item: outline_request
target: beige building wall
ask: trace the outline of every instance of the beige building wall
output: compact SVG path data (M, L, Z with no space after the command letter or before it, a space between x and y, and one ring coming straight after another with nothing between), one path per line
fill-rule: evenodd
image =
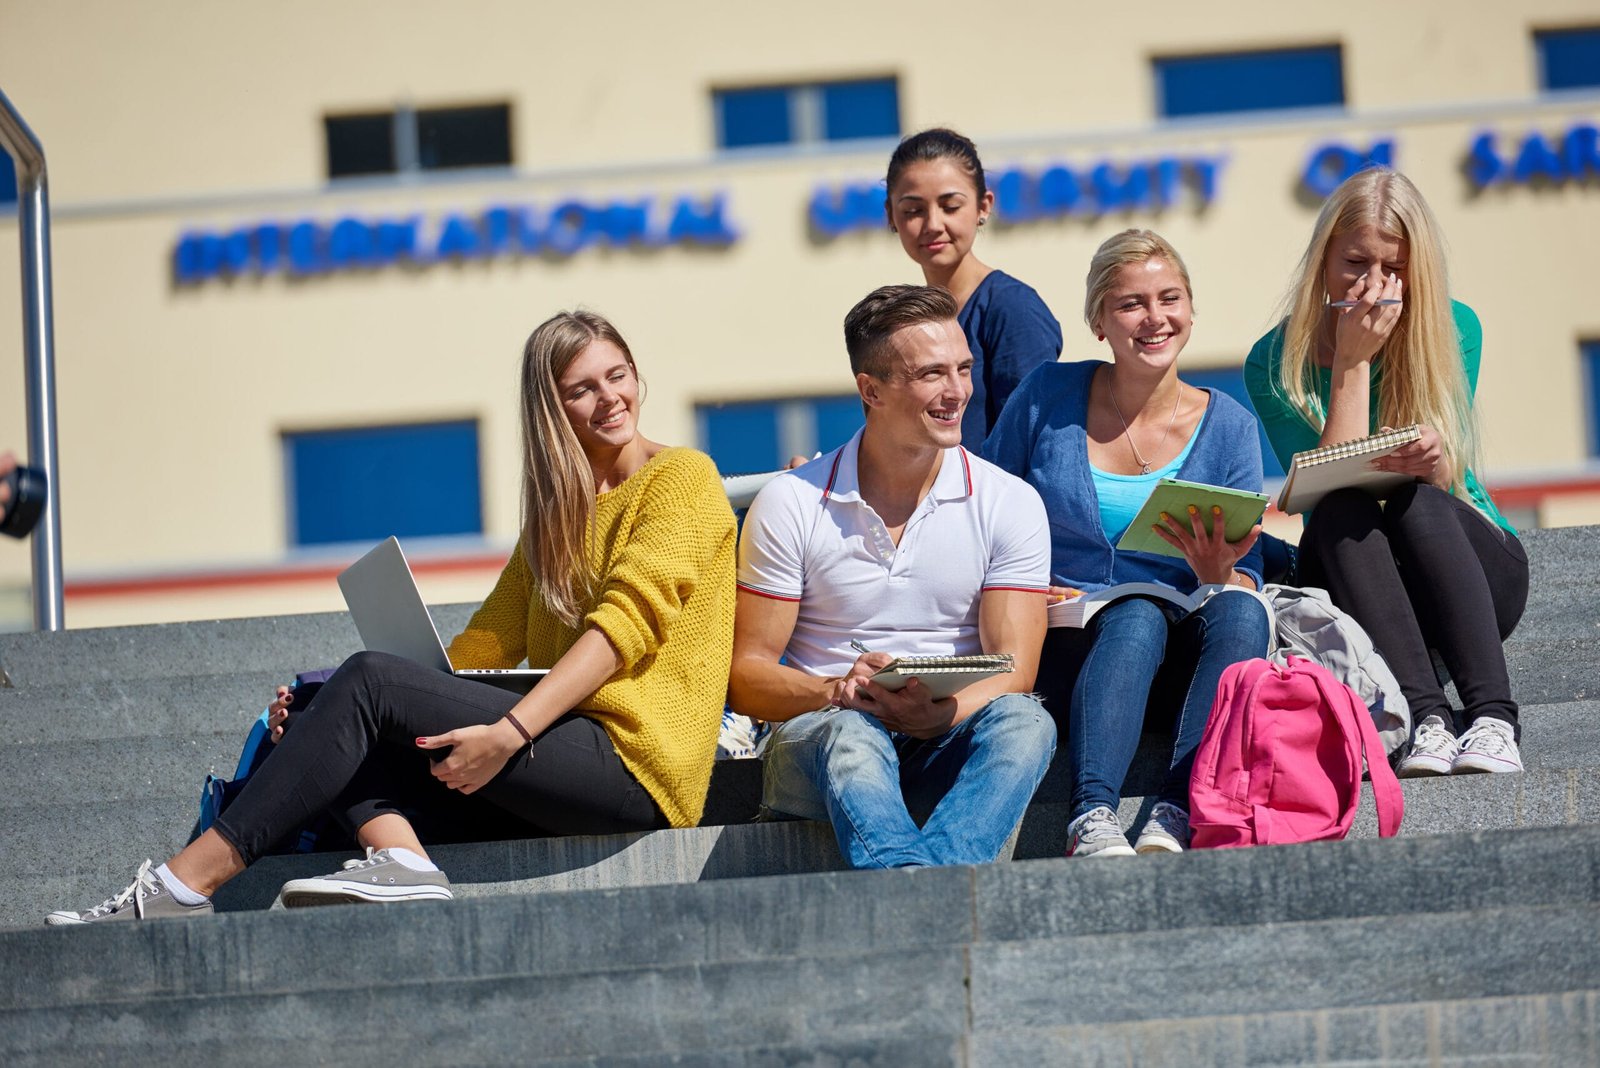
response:
M1214 202L1201 209L1190 196L1167 210L1002 225L983 234L980 256L1035 286L1063 323L1069 360L1100 355L1080 316L1086 261L1104 236L1128 225L1159 228L1187 257L1199 316L1184 359L1192 366L1237 365L1274 316L1316 211L1297 184L1317 145L1394 139L1397 163L1428 195L1449 240L1454 293L1478 309L1487 335L1479 394L1491 486L1500 472L1576 476L1588 468L1578 340L1600 337L1592 246L1600 230L1600 185L1589 181L1471 191L1461 168L1473 137L1493 130L1507 155L1524 135L1600 121L1600 93L1540 99L1530 30L1600 22L1594 2L1358 4L1354 10L1237 2L1166 11L1132 26L1118 9L1072 4L986 12L955 2L903 7L818 2L800 10L705 2L648 10L630 3L145 3L0 1L0 85L46 145L52 202L62 515L70 626L338 607L331 581L296 576L320 558L288 549L281 433L300 429L462 417L480 418L487 547L508 548L517 528L516 367L526 333L554 310L583 303L614 318L631 342L649 384L644 429L659 440L694 443L696 403L849 391L838 326L847 307L876 284L920 279L890 233L872 229L821 242L809 230L806 207L816 186L881 179L888 143L718 155L710 95L718 87L891 74L898 76L903 130L948 123L977 139L989 170L1198 154L1225 157ZM170 260L180 233L281 220L479 212L491 205L722 194L739 239L726 248L589 249L564 260L534 257L292 278L282 275L175 285ZM498 174L330 184L325 177L322 118L328 113L502 101L512 104L514 169ZM1343 116L1256 116L1164 123L1154 118L1152 56L1341 42L1348 104ZM0 220L0 446L24 443L15 222ZM0 544L0 625L26 623L27 552ZM430 599L475 599L492 582L493 567L424 580ZM249 572L251 583L126 586L130 578ZM1595 514L1568 498L1547 520Z

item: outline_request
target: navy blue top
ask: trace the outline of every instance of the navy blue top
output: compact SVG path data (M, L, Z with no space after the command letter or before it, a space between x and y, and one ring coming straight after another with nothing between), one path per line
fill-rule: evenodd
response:
M1061 326L1034 289L1004 272L993 270L983 279L959 313L958 322L966 336L974 364L972 372L973 392L962 421L962 445L978 453L1013 391L1034 367L1057 360L1064 344Z
M1043 497L1049 519L1052 547L1052 584L1093 591L1128 582L1156 582L1189 594L1200 585L1185 558L1116 550L1103 528L1087 447L1086 423L1091 379L1102 360L1041 365L1021 382L986 443L982 454L1001 468L1028 481ZM1209 407L1193 436L1192 447L1175 478L1261 493L1263 474L1256 417L1226 394L1209 389ZM1260 539L1235 566L1261 586L1262 561Z

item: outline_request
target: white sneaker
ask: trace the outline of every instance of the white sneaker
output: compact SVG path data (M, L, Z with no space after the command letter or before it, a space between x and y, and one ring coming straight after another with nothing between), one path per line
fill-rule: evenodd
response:
M1158 802L1153 808L1136 841L1135 848L1136 853L1143 854L1164 852L1181 853L1187 849L1190 837L1188 813L1177 805L1167 802Z
M1132 856L1136 853L1125 836L1116 815L1108 806L1097 806L1079 816L1069 824L1069 845L1066 856Z
M1401 778L1407 778L1450 774L1458 751L1458 740L1439 716L1428 716L1417 727L1413 737L1410 751L1396 766L1396 775Z
M1522 772L1524 768L1512 725L1502 720L1485 717L1476 721L1460 738L1459 749L1451 767L1454 773L1503 773Z

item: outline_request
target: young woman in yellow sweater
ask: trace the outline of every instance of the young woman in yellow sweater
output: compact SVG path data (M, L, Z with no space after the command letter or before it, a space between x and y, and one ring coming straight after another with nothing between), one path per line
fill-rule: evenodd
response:
M145 862L129 887L93 910L53 912L46 923L66 924L208 914L214 890L318 812L329 811L352 830L369 855L337 873L285 884L285 905L450 898L449 880L430 862L406 810L451 823L453 836L613 833L698 823L709 781L727 683L733 623L735 523L714 467L699 451L657 445L636 431L641 388L632 354L613 326L597 314L561 313L535 329L525 348L522 382L524 441L522 535L495 588L449 649L454 666L488 668L551 664L550 673L524 697L383 654L358 652L325 684L217 824L158 869Z

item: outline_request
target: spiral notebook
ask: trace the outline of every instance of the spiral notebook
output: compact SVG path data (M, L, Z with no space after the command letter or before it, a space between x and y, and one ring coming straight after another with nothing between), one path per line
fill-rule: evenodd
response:
M975 654L966 656L918 656L898 658L874 674L870 681L892 691L900 691L913 677L930 690L935 700L946 698L974 683L1015 670L1012 654Z
M1277 509L1289 515L1310 511L1327 493L1344 488L1359 488L1381 499L1393 488L1415 480L1412 476L1370 468L1370 461L1387 455L1420 439L1419 426L1413 425L1359 439L1338 443L1294 454L1290 468L1276 503Z

